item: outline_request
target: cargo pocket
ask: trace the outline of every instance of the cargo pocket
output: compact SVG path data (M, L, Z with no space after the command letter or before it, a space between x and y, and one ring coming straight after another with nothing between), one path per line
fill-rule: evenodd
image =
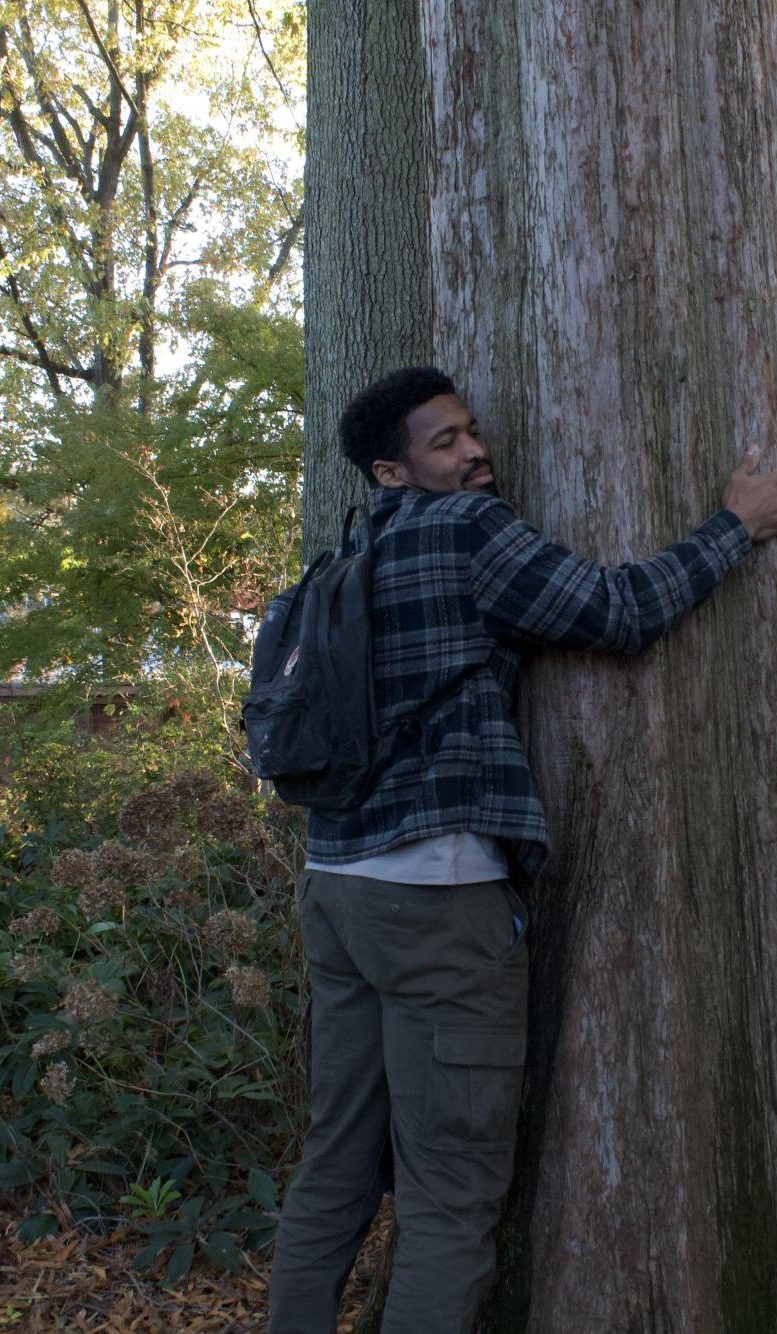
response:
M425 1148L452 1151L501 1151L512 1146L516 1128L526 1048L525 1032L517 1030L436 1028L425 1103L422 1142Z

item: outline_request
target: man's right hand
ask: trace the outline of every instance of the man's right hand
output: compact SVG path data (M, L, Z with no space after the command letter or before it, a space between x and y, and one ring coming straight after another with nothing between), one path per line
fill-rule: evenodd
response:
M738 517L748 532L752 541L757 542L777 537L777 469L768 473L754 475L760 459L760 450L758 446L751 446L740 464L732 474L723 496L723 505Z

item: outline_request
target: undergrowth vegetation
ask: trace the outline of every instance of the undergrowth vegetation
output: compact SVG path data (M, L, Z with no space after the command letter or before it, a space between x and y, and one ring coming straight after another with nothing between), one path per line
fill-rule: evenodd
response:
M302 1066L302 968L295 927L293 884L302 854L300 822L279 804L250 795L236 768L214 758L208 738L178 718L137 738L137 720L116 726L116 738L106 744L78 736L64 723L33 745L10 747L11 771L0 804L6 819L0 850L0 1186L13 1192L23 1218L20 1235L31 1240L75 1223L105 1230L123 1221L147 1235L137 1263L148 1266L163 1252L170 1282L186 1274L198 1250L223 1267L238 1268L241 1251L263 1247L273 1235L277 1180L292 1160L304 1110ZM210 764L192 763L196 749Z

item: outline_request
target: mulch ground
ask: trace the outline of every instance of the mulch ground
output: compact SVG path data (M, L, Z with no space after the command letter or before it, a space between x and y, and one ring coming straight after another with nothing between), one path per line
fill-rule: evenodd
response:
M238 1277L223 1273L205 1264L195 1265L188 1280L172 1289L133 1270L132 1261L142 1245L142 1239L124 1229L99 1238L72 1231L22 1246L14 1236L18 1220L0 1219L0 1329L32 1331L56 1330L63 1334L74 1331L151 1334L160 1331L219 1331L223 1334L257 1333L266 1329L268 1309L267 1289L270 1258L247 1257L246 1269ZM385 1201L361 1252L345 1294L337 1334L350 1334L365 1298L390 1227L390 1205Z

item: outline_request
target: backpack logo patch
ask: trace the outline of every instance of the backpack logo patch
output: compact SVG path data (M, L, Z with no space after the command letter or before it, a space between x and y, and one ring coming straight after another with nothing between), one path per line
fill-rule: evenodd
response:
M291 654L284 668L283 676L286 677L290 676L293 672L297 664L300 650L299 645L297 645Z

